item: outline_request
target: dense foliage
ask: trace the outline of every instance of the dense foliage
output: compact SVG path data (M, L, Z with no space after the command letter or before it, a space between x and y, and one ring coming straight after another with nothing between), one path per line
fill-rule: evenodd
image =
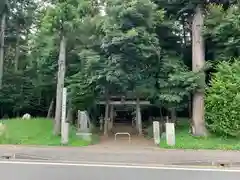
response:
M213 74L212 81L211 79L210 86L206 93L206 110L207 124L211 131L215 132L221 135L226 135L236 137L240 137L240 93L239 95L240 89L240 59L235 59L233 63L228 62L224 62L220 63L217 67L217 72Z
M239 27L240 21L240 13L239 6L233 6L225 11L222 6L215 6L213 5L209 7L208 15L206 19L206 25L205 33L207 38L212 40L213 49L212 50L213 55L216 59L214 64L215 64L224 60L229 60L226 62L220 63L214 71L216 72L213 76L206 94L206 114L208 126L210 130L219 134L224 135L235 136L239 136L240 131L239 106L239 88L240 66L239 61L240 51L240 31Z
M209 44L212 48L210 53L212 54L214 59L219 61L219 60L232 58L233 57L239 57L240 55L240 32L239 28L240 20L240 6L236 5L232 6L226 10L221 6L211 5L208 9L207 17L205 21L206 27L204 32L205 32L206 39L208 40Z
M125 95L131 92L136 98L143 97L150 100L155 106L166 109L168 113L188 107L191 108L191 98L198 88L203 89L204 84L203 79L204 69L200 68L199 72L192 72L192 63L196 60L191 56L199 52L191 52L192 42L192 20L196 12L196 8L200 8L204 14L205 22L206 60L219 60L239 57L240 32L239 27L239 5L236 1L220 0L203 1L199 0L190 1L184 0L167 1L163 0L107 0L103 1L93 0L50 0L43 3L35 0L3 0L0 5L0 19L6 16L6 24L0 28L6 33L4 37L5 43L0 45L0 52L4 52L2 63L3 83L0 92L0 117L7 116L15 117L27 112L39 116L54 116L54 104L56 104L56 91L59 80L58 75L61 71L59 60L63 60L63 70L65 83L59 85L60 89L64 86L68 88L68 105L72 115L79 109L93 112L96 107L96 100L103 96L107 102L110 95L120 94ZM63 38L66 46L61 46ZM212 2L216 4L209 6Z

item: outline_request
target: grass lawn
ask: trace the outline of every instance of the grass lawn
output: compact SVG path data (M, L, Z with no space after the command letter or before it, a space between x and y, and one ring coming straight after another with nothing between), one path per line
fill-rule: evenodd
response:
M230 150L240 150L240 139L234 138L227 138L219 137L212 135L207 136L209 137L195 137L193 136L189 133L187 132L189 131L188 126L186 123L181 123L183 124L178 124L176 127L176 145L173 147L169 147L166 143L165 139L162 139L160 145L161 148L183 149L211 149Z
M27 120L17 119L12 119L0 121L5 124L7 128L5 138L4 136L0 137L0 144L12 144L33 145L61 145L61 137L53 135L53 122L49 119L38 118L34 119ZM69 139L69 146L86 146L92 143L93 142L89 142L79 139L76 135L74 128L70 128Z

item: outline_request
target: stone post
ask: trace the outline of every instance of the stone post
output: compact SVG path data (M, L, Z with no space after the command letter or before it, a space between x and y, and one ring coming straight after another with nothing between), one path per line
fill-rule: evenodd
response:
M110 107L110 116L108 129L109 131L112 130L113 126L114 110L114 106L112 104Z
M142 135L142 119L141 115L140 102L139 98L137 98L136 109L136 124L139 136L140 135Z
M175 124L173 123L166 123L166 139L167 145L172 146L176 145L175 144Z
M153 129L154 143L157 145L161 144L160 143L160 125L159 121L153 121Z
M69 125L66 121L66 112L67 96L67 89L65 88L63 88L62 99L62 109L61 124L61 143L65 145L66 144L68 144L68 137L69 129Z

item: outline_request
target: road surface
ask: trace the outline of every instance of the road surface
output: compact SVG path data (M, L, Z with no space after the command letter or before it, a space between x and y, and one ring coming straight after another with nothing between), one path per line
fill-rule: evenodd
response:
M113 180L147 180L145 179L154 180L227 180L240 180L240 170L234 169L209 169L197 168L175 167L159 166L135 165L121 165L93 164L89 163L81 164L67 163L49 162L45 162L21 161L0 161L0 165L1 179L12 180L40 180L44 179L49 180Z

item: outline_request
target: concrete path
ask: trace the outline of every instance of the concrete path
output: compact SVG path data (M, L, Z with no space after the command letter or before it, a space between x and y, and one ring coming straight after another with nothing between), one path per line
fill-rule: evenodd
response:
M48 180L75 180L79 179L94 180L135 180L133 179L142 180L150 179L153 180L160 180L158 179L167 180L222 180L239 180L240 170L236 169L211 169L183 168L169 167L151 166L147 166L107 165L97 164L93 165L89 164L75 164L65 163L43 162L29 162L13 161L15 162L7 161L0 161L1 179L12 180L40 180L44 179Z

